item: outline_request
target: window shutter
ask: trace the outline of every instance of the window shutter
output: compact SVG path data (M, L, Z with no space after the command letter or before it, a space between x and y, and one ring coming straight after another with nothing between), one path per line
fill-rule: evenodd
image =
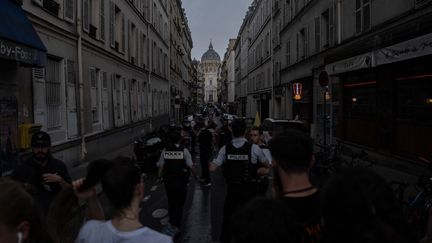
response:
M138 66L139 60L138 62L139 58L139 35L136 27L135 32L135 50L134 48L135 52L135 58L137 66Z
M127 41L127 51L128 59L131 60L132 53L130 52L132 51L131 48L132 45L131 44L132 41L131 34L132 33L131 30L132 27L131 26L132 24L130 20L128 18L127 23L127 33L126 37Z
M309 26L306 26L304 29L305 32L304 37L304 56L305 58L309 56Z
M109 17L110 21L109 31L110 37L110 46L114 48L115 48L115 6L113 2L111 0L110 2L110 12L109 10L110 19Z
M90 25L90 0L83 0L83 29L85 32L89 33Z
M64 19L70 22L74 22L74 1L72 0L64 0Z
M33 100L34 108L33 106L34 116L34 122L43 126L46 126L46 102L45 73L45 69L43 68L33 68L32 70L33 86Z
M320 23L320 18L319 16L314 18L316 19L314 20L315 24L315 51L317 54L320 50L321 41L320 36L320 30L321 32Z
M329 8L329 38L330 46L333 46L334 44L334 10L333 6Z
M122 45L121 49L123 53L125 52L126 44L126 28L125 24L126 26L125 16L123 12L122 14L122 27L121 25L122 33Z
M298 62L300 57L299 53L300 55L299 50L299 34L297 31L296 36L296 59Z
M105 40L105 1L101 1L100 4L100 40Z

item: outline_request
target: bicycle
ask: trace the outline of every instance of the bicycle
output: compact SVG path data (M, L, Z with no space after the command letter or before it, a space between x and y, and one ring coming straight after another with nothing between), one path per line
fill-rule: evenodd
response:
M353 168L360 167L365 168L369 168L377 164L377 161L371 158L367 152L363 150L357 151L359 152L354 152L351 148L345 147L344 147L342 153L350 157L350 159L348 160L344 160L344 164L342 164L346 167Z
M311 177L315 184L323 185L328 177L340 169L344 163L340 156L341 145L338 143L327 145L316 144L316 146L320 148L320 151L314 154L315 158L315 162L313 167L311 171Z
M414 186L414 188L417 192L412 196L407 197L405 193L410 184L406 182L394 180L389 183L393 189L395 193L396 198L407 219L409 223L412 227L416 235L420 238L426 235L430 235L432 232L428 232L426 231L432 227L429 217L432 209L432 175L422 175L418 177L417 182ZM429 164L429 169L432 173L432 166L431 162L427 160Z

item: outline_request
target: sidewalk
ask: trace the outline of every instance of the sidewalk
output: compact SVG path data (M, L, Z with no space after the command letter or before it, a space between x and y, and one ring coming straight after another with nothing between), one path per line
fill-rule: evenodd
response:
M121 148L115 150L111 152L106 154L98 159L113 159L119 156L128 157L130 158L135 155L133 151L133 143L131 143L131 144ZM69 173L73 181L80 178L85 177L87 170L87 168L88 164L92 161L81 162L78 166L70 168L69 169Z

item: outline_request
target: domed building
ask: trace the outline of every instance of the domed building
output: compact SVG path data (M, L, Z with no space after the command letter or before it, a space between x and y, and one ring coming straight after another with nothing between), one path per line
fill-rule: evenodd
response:
M219 72L219 68L221 64L221 60L219 55L213 48L212 44L210 41L209 49L202 55L201 59L200 70L203 75L204 83L204 103L218 103L217 96L217 83Z

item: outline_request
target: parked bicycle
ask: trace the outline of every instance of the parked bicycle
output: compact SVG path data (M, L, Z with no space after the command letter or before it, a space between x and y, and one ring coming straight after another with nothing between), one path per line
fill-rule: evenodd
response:
M314 144L321 149L319 152L315 153L315 162L313 167L311 171L311 177L312 181L319 186L323 186L327 178L341 168L344 163L340 156L341 145L338 143L328 145Z
M371 158L367 152L363 150L356 152L350 148L346 147L341 147L342 150L341 153L349 157L351 159L345 160L344 161L344 166L352 168L356 167L369 168L378 163L377 162L377 161Z
M423 158L418 158L426 162L427 160L430 172L428 175L423 175L419 176L415 185L413 185L415 193L411 196L407 196L406 193L407 189L411 186L409 183L402 181L398 181L396 180L389 183L392 187L395 193L396 197L400 203L400 205L406 216L408 221L419 238L421 238L428 234L432 241L432 232L427 232L432 230L432 219L429 218L429 216L432 211L432 164L430 161Z

